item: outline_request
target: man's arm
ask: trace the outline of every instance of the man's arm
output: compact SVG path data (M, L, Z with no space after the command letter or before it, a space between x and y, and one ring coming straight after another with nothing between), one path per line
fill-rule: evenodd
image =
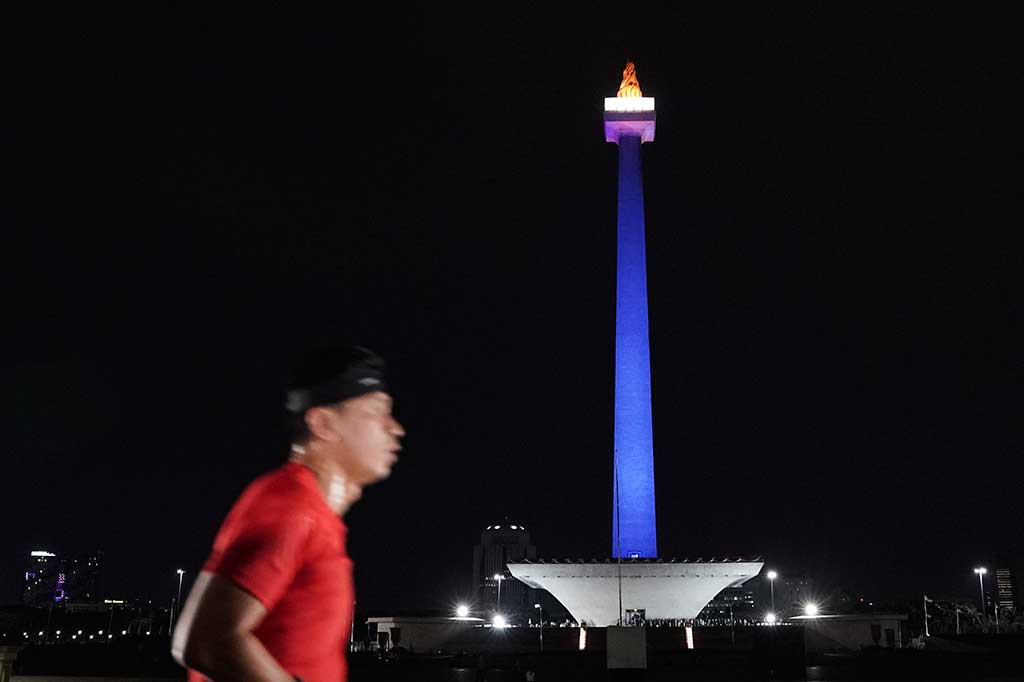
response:
M179 616L172 638L172 654L177 663L192 669L217 682L294 682L295 678L280 665L252 633L266 615L266 608L258 599L228 580L204 570L197 578Z

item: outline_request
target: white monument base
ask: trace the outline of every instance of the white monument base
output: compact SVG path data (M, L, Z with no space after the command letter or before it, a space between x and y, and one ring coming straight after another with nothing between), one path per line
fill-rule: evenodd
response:
M620 584L622 616L628 611L642 611L645 619L669 620L692 619L723 589L740 585L760 573L764 563L759 560L714 560L707 561L636 559L622 560L620 565L614 558L602 562L578 560L509 563L507 567L514 577L531 587L546 590L566 608L577 622L590 626L604 627L618 625L620 620Z

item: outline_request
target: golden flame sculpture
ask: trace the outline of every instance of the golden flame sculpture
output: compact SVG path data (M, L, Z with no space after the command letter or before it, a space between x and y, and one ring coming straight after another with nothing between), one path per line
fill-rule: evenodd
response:
M617 97L643 97L636 75L634 62L628 61L623 72L623 77L619 89L617 93Z

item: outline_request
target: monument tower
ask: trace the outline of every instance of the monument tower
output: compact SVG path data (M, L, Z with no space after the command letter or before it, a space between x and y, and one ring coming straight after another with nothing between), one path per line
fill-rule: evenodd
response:
M715 557L708 559L658 558L655 505L649 344L641 144L655 139L655 98L642 96L633 63L627 63L617 96L604 99L605 141L617 143L619 154L618 181L614 429L612 531L611 559L581 559L521 560L506 564L512 575L530 587L549 591L580 623L599 627L619 625L631 620L629 613L642 619L692 619L724 588L741 585L762 570L761 558Z
M635 558L653 558L658 556L655 504L650 365L641 144L653 141L655 132L655 98L642 96L633 62L628 62L616 97L604 99L605 141L617 143L619 150L618 185L614 435L612 557Z

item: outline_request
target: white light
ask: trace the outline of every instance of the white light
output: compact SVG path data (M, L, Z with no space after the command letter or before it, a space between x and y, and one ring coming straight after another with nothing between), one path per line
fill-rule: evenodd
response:
M777 578L778 576L777 572L773 570L769 570L766 575L769 580L773 580Z
M177 569L177 574L181 575L184 574L185 571L182 569Z
M499 525L495 525L494 528L496 530L501 528L501 526Z
M983 575L987 573L987 568L983 567L979 567L981 568L975 568L974 571L976 574Z
M100 635L102 635L103 634L103 630L99 630L98 633Z
M776 614L772 612L768 612L765 616L765 622L769 624L774 624L777 620Z
M77 639L77 635L72 635L72 639Z
M694 648L693 629L692 625L688 624L685 627L686 643L687 649L693 650Z
M93 635L89 635L89 639L91 640L95 638L94 637Z
M503 580L503 576L499 574L495 574L493 578L498 581Z
M464 605L459 605L456 610L457 617L461 618L465 618L469 616L469 610L468 606Z
M44 634L44 631L39 631L38 635L41 636Z
M518 526L516 525L510 525L511 529L518 529Z
M113 635L112 634L108 634L108 639L112 639Z
M79 635L83 634L82 630L78 630L77 633Z
M585 628L581 627L580 629L578 649L581 651L585 650L587 637Z
M612 97L604 99L606 112L653 112L655 109L654 97Z
M38 551L33 551L29 554L34 557L55 557L56 555L52 553L45 551L40 551L36 550Z
M122 630L121 634L126 636L127 632L126 630Z
M537 603L535 605L534 603L534 608L541 608L541 604Z
M61 630L57 630L56 633L58 635L60 635L61 634Z
M808 616L815 616L819 614L819 609L817 605L813 603L809 603L805 605L805 614Z
M507 622L505 618L501 615L495 615L492 620L492 624L494 628L503 628L507 627Z

